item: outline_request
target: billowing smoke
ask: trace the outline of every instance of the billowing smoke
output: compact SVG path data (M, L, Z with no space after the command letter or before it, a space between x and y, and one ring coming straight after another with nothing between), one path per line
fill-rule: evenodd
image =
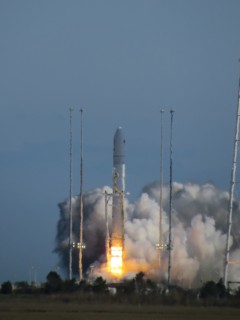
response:
M172 239L173 243L172 254L172 282L187 287L195 287L208 280L219 280L223 273L223 265L226 243L227 222L229 193L221 190L212 184L208 183L200 185L191 183L183 184L173 182L173 198ZM159 196L160 192L158 183L152 183L144 188L138 200L132 204L125 201L126 218L125 223L125 241L126 255L125 266L130 276L142 270L149 278L165 280L167 276L168 256L168 251L164 250L162 256L162 266L159 270L157 259L158 255L156 248L159 235ZM88 192L84 196L84 239L86 246L84 253L84 271L95 269L101 274L101 266L105 260L105 202L104 191L112 192L109 186ZM56 240L56 251L59 255L61 266L68 271L69 213L69 200L59 203L60 217L58 224ZM239 203L235 200L234 205L230 260L240 261L240 224ZM169 187L169 185L164 185L163 190L163 234L164 242L167 246L168 240ZM79 197L73 197L73 241L77 242L79 238ZM239 281L240 275L240 265L230 265L229 270L229 278L233 281ZM77 274L78 263L76 250L73 255L74 262L72 271Z

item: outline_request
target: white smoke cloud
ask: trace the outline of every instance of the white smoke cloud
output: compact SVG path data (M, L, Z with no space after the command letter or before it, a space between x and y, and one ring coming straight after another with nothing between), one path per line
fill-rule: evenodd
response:
M229 196L228 192L220 190L212 184L208 183L202 185L190 183L185 184L173 183L173 208L172 231L173 246L172 251L172 282L188 287L200 286L202 282L210 280L219 280L223 273L223 265L226 242L227 212ZM135 203L125 202L126 215L125 228L126 265L130 275L143 270L150 278L166 280L168 261L168 253L165 249L162 255L162 266L160 270L157 262L158 254L156 248L158 241L159 219L159 200L160 192L158 183L152 183L144 188L141 194ZM84 237L87 247L84 253L85 271L89 268L90 264L95 264L99 267L105 260L105 208L104 191L112 192L108 186L90 191L84 195ZM59 205L60 209L60 219L58 224L56 253L58 252L62 264L67 270L68 264L69 209L69 202L65 201ZM239 239L239 228L240 224L238 203L234 202L233 227L232 249L230 259L240 261ZM163 190L163 239L167 246L168 240L169 185L164 185ZM75 242L79 236L79 197L73 197L73 231ZM234 265L229 267L229 277L233 280L239 280L240 274L240 266ZM77 255L74 260L74 272L77 273ZM109 207L109 214L112 208Z

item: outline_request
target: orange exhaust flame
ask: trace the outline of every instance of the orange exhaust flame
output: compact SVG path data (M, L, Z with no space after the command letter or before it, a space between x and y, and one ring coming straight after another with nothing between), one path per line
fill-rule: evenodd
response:
M113 246L112 248L111 246L110 263L110 272L114 275L119 277L122 275L123 271L123 248L121 247Z

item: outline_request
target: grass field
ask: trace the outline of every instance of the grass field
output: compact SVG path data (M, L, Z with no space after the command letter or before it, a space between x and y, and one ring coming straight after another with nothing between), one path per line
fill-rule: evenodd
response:
M213 320L240 320L240 308L206 307L194 307L172 306L133 306L125 304L124 305L104 304L97 304L91 303L82 305L78 303L69 301L65 302L54 300L51 298L41 297L38 299L28 298L0 297L0 320L60 320L64 319L69 320L80 320L84 319L89 320L131 320L135 319L144 320L153 320L157 319L162 320Z

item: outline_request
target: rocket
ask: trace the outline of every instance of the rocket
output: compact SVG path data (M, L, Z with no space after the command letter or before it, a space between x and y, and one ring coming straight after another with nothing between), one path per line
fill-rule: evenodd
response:
M112 232L111 236L110 261L110 268L112 273L116 275L121 275L123 266L124 244L124 205L125 183L125 140L122 128L118 127L114 136L113 147L113 182L112 205Z

